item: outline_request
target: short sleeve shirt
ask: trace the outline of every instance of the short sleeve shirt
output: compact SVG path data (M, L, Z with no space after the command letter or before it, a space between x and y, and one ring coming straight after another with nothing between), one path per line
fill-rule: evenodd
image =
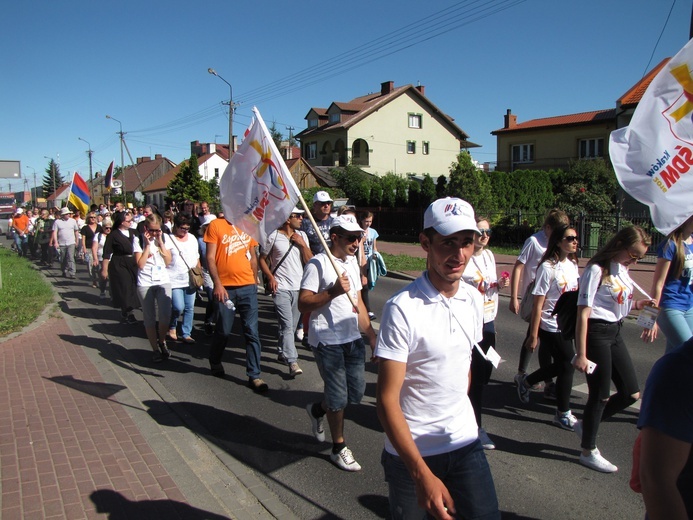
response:
M291 247L290 239L284 234L274 230L268 237L267 241L269 249L266 254L271 271L274 271L274 276L280 290L287 290L296 291L300 289L301 280L303 275L303 265L302 261L301 250L295 246ZM303 231L296 231L306 244L308 243L307 237ZM275 271L275 268L278 264L279 266Z
M150 244L150 253L148 258L144 267L138 270L138 274L137 285L141 287L147 287L170 284L170 280L169 271L166 267L165 261L158 247L154 245L152 240ZM134 236L133 241L133 253L142 253L143 249L138 238ZM169 236L163 233L164 247L170 251L174 247Z
M596 264L588 264L581 278L578 299L578 306L586 306L591 308L590 318L604 320L613 323L625 318L631 310L633 295L633 284L626 267L616 262L611 262L609 268L609 275L602 283L602 268Z
M684 311L687 311L693 307L693 250L690 245L684 242L684 263L682 272L680 278L670 278L668 274L662 289L660 300L660 306ZM658 258L663 258L671 262L676 257L676 246L675 242L668 240L659 245L657 249L657 254Z
M538 295L545 296L544 302L541 314L540 329L550 332L557 332L561 329L558 328L556 317L552 317L551 314L559 297L565 292L576 290L578 287L578 277L579 277L577 265L567 258L562 261L555 264L549 261L543 262L537 270L533 294Z
M473 409L467 394L468 380L473 343L481 341L483 324L482 296L475 288L460 282L458 292L451 298L444 298L431 283L426 273L389 299L384 308L375 354L379 358L406 363L406 373L400 393L400 404L414 441L422 456L427 456L450 452L470 444L478 437L478 429ZM384 443L387 452L397 455L387 436Z
M309 218L304 218L300 229L305 232L308 238L309 247L314 254L323 253L324 249L317 233L319 232L323 237L329 249L331 245L330 234L329 232L334 219L331 216L324 220L318 221L317 220L318 232L313 226Z
M540 261L547 248L548 238L542 229L527 239L524 244L518 259L524 266L521 284L519 288L519 296L523 296L528 286L535 278L536 273Z
M54 221L53 230L57 230L57 238L59 246L67 246L76 244L76 240L75 233L80 231L77 223L74 219L70 218L66 220L61 218Z
M209 243L215 243L217 247L215 259L218 274L223 287L236 287L256 284L256 279L250 261L258 244L256 240L224 219L218 218L210 222L204 236L204 242Z
M498 289L495 258L492 252L487 249L483 249L481 254L472 256L467 263L463 276L463 281L476 288L482 296L484 305L484 322L487 323L495 320L498 309Z

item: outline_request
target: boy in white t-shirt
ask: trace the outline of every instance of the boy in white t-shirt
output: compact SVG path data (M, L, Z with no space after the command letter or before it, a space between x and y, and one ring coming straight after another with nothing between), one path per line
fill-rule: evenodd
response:
M460 283L466 265L474 251L474 236L479 234L472 207L461 199L448 197L434 201L425 212L420 242L427 255L428 271L385 303L375 355L378 359L377 412L386 434L385 447L381 459L389 489L390 509L394 518L424 518L427 514L440 519L465 518L500 519L493 479L478 434L478 428L473 409L467 394L473 344L482 340L483 302L480 292L466 283Z

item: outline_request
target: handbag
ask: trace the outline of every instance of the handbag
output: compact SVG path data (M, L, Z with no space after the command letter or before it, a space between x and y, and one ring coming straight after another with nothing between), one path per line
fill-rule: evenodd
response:
M190 267L185 259L176 243L176 240L172 238L171 240L178 251L180 257L188 268L189 279L189 283L190 287L198 288L204 286L204 278L202 273L202 269L198 267Z
M530 323L532 313L534 297L532 293L535 286L535 280L533 280L527 287L521 301L519 313L521 318L526 322Z

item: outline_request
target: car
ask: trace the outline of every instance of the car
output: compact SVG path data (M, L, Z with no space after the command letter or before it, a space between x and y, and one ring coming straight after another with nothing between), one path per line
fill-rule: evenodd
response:
M5 236L10 239L11 235L9 231L10 227L10 220L14 214L11 212L0 212L0 236Z

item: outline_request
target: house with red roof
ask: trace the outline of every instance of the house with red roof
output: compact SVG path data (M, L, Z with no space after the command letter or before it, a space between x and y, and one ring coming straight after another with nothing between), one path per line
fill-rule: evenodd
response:
M424 86L407 85L396 87L392 81L381 83L380 91L357 97L347 102L333 101L328 108L311 108L306 116L307 128L295 136L301 143L301 156L313 167L342 167L352 164L371 174L384 175L389 172L421 174L428 173L435 177L448 173L450 164L455 161L460 150L480 146L469 141L469 137L453 120L426 97Z
M517 116L508 109L504 117L504 127L490 132L497 137L497 160L496 169L502 171L513 171L519 169L537 169L542 170L565 169L572 160L602 157L609 162L608 146L610 133L614 130L628 125L637 106L647 88L656 75L669 60L668 58L661 62L617 100L615 108L528 120L524 122L517 122Z

